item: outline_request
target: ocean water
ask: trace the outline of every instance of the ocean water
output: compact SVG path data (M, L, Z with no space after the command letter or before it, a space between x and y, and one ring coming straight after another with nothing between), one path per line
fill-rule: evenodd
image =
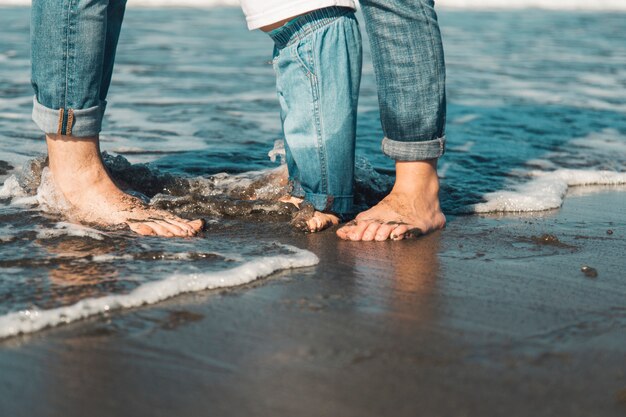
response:
M45 143L30 118L32 95L29 79L29 13L27 8L0 8L0 275L0 338L111 311L153 303L183 292L245 284L283 269L316 265L315 254L282 244L280 236L288 236L292 209L274 200L283 192L280 125L270 60L272 45L263 33L247 32L240 10L233 8L169 9L129 8L123 29L102 140L108 166L119 183L155 206L207 219L208 231L199 239L138 239L128 231L100 230L68 223L45 168ZM515 216L522 212L558 209L573 187L584 194L586 185L603 185L626 197L626 34L621 13L525 10L493 11L444 10L440 13L448 70L448 150L440 165L443 208L453 222L455 214L498 213ZM366 58L360 102L358 128L357 203L362 208L380 199L392 182L393 163L380 153L381 132L371 63ZM276 225L272 236L260 236L254 229L261 222ZM251 231L228 235L226 229Z

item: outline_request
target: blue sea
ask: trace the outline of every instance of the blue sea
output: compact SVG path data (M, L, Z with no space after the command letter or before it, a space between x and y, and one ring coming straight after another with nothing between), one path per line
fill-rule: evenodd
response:
M32 93L29 78L29 10L25 7L0 7L0 288L0 338L28 332L101 313L153 303L184 292L245 284L283 269L316 265L317 259L313 253L285 245L282 238L293 233L287 224L292 213L274 200L284 190L278 179L285 169L280 157L281 132L271 59L272 44L265 34L248 31L239 8L168 9L128 8L121 37L102 139L105 159L116 179L128 190L155 205L206 219L208 227L199 239L139 238L129 232L100 230L70 223L60 208L45 167L45 141L30 119ZM440 164L443 209L451 222L458 216L495 215L518 216L526 212L557 210L572 189L584 193L587 185L599 185L622 195L626 209L626 33L623 13L529 10L498 11L444 10L440 14L448 74L448 150ZM393 163L380 153L381 131L373 72L367 48L358 119L357 204L362 207L375 203L392 185Z

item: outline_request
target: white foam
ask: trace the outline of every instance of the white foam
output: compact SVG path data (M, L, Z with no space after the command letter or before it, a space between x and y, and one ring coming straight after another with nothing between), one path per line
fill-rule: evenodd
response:
M101 255L94 255L91 257L91 261L94 262L104 262L102 263L111 262L117 260L131 261L134 259L132 255L128 254L122 255L103 254Z
M258 258L230 270L184 275L176 274L162 280L142 284L131 292L126 294L84 299L72 305L47 310L33 309L10 313L0 317L0 339L21 334L31 333L42 329L72 322L111 311L132 308L156 303L181 294L219 288L243 285L269 275L280 270L311 266L315 265L320 261L314 253L289 246L284 246L293 252L289 255L282 255Z
M279 158L280 156L280 161L281 165L285 164L286 152L284 140L278 139L279 140L275 140L273 149L268 152L268 156L272 162L276 162L277 155Z
M559 169L551 172L539 171L531 171L530 175L534 178L530 181L518 186L511 190L505 190L486 194L484 197L486 201L473 206L472 211L476 213L505 212L521 212L542 211L559 208L563 203L568 187L590 185L621 185L626 184L626 172L587 170Z
M569 142L571 146L588 148L618 155L626 155L626 141L623 135L615 129L607 128L599 132L593 132L584 137L574 139Z
M238 174L219 173L211 175L209 178L197 178L193 180L194 191L206 196L226 196L240 193L246 191L253 191L255 199L267 200L271 200L286 194L288 185L285 179L288 177L286 163L275 168L253 171L249 171ZM161 199L171 199L172 197L160 194L156 194L150 202L151 206ZM280 155L277 151L276 155Z
M0 198L6 199L7 198L26 197L26 191L21 187L17 178L15 175L10 175L5 181L3 185L0 189Z
M84 226L76 224L64 222L59 222L52 228L40 229L37 234L37 239L49 239L57 237L64 236L86 237L97 240L103 240L106 234L100 231Z

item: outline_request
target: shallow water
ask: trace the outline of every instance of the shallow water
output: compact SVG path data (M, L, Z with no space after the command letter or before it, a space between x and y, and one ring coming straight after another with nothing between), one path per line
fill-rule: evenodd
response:
M260 33L246 31L239 9L189 10L129 9L123 30L102 141L109 155L106 160L116 178L155 205L202 216L210 223L208 232L235 223L276 222L276 233L264 239L254 235L220 239L171 240L154 238L138 239L124 231L101 231L65 222L43 173L43 159L32 161L45 151L42 137L29 118L32 97L29 83L28 10L24 8L1 8L0 17L0 181L4 182L0 195L0 327L9 334L37 329L35 322L51 324L159 299L153 295L163 289L145 293L133 305L114 300L64 312L54 309L75 305L79 300L128 293L150 283L173 277L205 277L216 288L215 277L238 266L250 272L250 280L283 268L314 264L314 256L279 245L293 210L272 200L285 189L279 178L283 168L268 157L281 133L274 90L270 41ZM443 180L442 203L447 213L547 210L560 207L570 185L626 183L626 33L623 29L623 14L528 11L486 12L441 12L448 69L448 151L440 166ZM357 203L362 206L378 199L390 184L393 164L380 153L380 129L371 64L366 60L359 110L358 137ZM220 286L236 285L244 282L231 275Z

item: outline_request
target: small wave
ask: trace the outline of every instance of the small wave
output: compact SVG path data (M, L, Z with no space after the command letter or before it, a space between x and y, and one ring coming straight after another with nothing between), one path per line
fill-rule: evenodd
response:
M316 255L308 251L284 245L292 254L264 257L255 259L233 269L222 271L182 275L174 274L162 280L142 284L129 293L112 295L99 298L86 298L72 305L47 310L31 309L10 313L0 317L0 339L18 335L35 332L39 330L73 322L93 316L116 310L126 309L153 304L176 296L180 294L227 287L239 286L270 275L281 270L312 266L317 264L319 260Z
M507 212L525 212L542 211L559 208L562 204L569 187L589 185L621 185L626 184L626 173L622 172L566 169L559 169L551 172L539 171L531 171L530 175L534 178L530 181L521 185L510 191L501 191L489 193L484 196L485 202L476 204L471 208L471 212L480 213Z
M55 224L54 228L48 228L42 229L37 232L37 239L49 239L63 236L86 237L96 240L103 240L105 235L103 232L84 226L76 224L64 222L60 222Z
M17 177L14 175L10 175L5 181L3 185L0 189L0 199L9 199L23 197L27 195L26 193L20 184Z

